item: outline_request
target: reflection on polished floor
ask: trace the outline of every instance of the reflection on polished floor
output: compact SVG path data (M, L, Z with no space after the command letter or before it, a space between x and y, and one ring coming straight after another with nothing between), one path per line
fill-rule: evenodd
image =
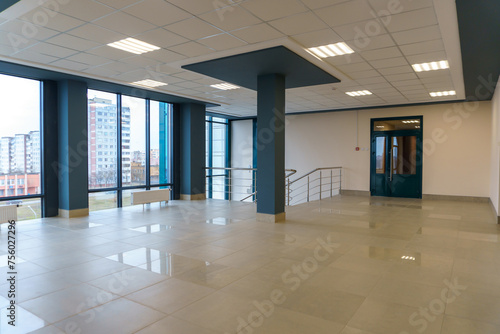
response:
M6 273L7 238L5 225L1 227L0 278L1 333L163 333L188 334L230 333L399 334L403 333L454 334L500 333L500 230L486 203L435 201L344 196L287 208L287 223L275 224L256 222L254 204L211 200L200 202L171 201L168 206L130 207L93 213L88 217L70 220L58 218L18 223L18 316L16 329L6 325L7 290Z

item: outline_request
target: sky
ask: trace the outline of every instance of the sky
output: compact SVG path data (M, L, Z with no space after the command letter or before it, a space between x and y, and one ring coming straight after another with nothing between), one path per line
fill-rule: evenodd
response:
M40 81L9 76L0 74L0 137L10 137L16 134L27 134L29 131L40 130Z

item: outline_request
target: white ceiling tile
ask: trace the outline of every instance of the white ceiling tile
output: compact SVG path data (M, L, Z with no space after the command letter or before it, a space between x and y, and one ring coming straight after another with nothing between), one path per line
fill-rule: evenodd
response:
M52 56L23 50L15 54L15 57L21 59L30 61L38 63L43 63L47 64L58 59L58 58ZM5 54L2 52L4 48L2 45L0 48L0 53Z
M50 29L43 27L32 25L27 25L25 21L19 20L11 20L4 23L0 25L0 30L10 33L15 34L21 37L27 41L26 44L31 40L41 41L56 35L60 33L60 32Z
M191 19L184 20L165 27L164 28L170 31L187 38L191 40L195 40L214 35L222 33L222 30L219 29L197 18L189 18Z
M62 3L58 10L62 13L84 21L91 21L103 16L113 13L114 9L102 4L92 1L65 1L64 6ZM42 5L50 9L51 7L51 1L47 1Z
M66 59L61 59L50 63L50 65L60 67L60 68L72 70L77 71L81 71L87 68L89 66L88 65L76 62L71 61Z
M291 37L303 46L307 48L337 43L344 40L334 32L331 28L327 28L322 30L300 34Z
M276 39L285 36L267 24L257 24L259 25L252 26L245 28L237 30L231 32L231 34L249 43L257 43L265 41L270 40Z
M387 85L387 81L382 77L371 77L373 78L359 79L355 81L359 84L365 85L376 84L377 84L378 87L384 87Z
M412 0L396 0L398 1L390 0L368 0L370 4L374 9L378 13L382 14L383 16L387 16L387 13L394 14L420 9L433 6L432 0L420 0L416 1Z
M436 61L447 60L446 52L442 51L437 51L439 52L434 52L422 54L408 56L406 57L410 63L411 64L417 64Z
M91 24L86 24L86 25L79 27L68 32L68 34L76 36L81 38L90 39L93 41L103 44L107 44L121 40L127 38L127 36L123 34L95 25Z
M349 76L355 80L367 78L376 77L381 75L376 71L374 70L369 70L367 71L362 71L350 73Z
M373 19L373 17L371 13L372 9L367 4L364 0L353 0L317 10L315 10L315 13L328 24L332 27L335 27L344 25L368 20Z
M109 59L101 57L86 53L78 53L78 54L71 56L66 59L73 61L74 61L92 66L96 66L105 64L111 62Z
M137 66L142 68L146 68L147 67L149 71L151 67L153 69L155 65L159 63L159 61L155 59L146 57L142 55L135 55L121 60L121 62Z
M4 31L0 31L0 43L5 50L4 55L6 51L7 53L7 48L11 49L15 52L22 50L35 44L39 43L39 41L35 39L28 39L20 35L10 32Z
M369 61L370 64L374 67L378 69L391 67L408 65L408 64L407 60L403 57L398 57L394 58L390 58L377 60Z
M428 7L430 8L426 8L394 15L390 17L391 19L389 23L386 27L388 31L393 32L408 30L434 25L438 24L435 12L433 7Z
M343 72L349 74L353 72L364 71L374 69L369 64L365 62L360 62L362 63L359 63L344 65L337 66L337 68L341 70Z
M404 65L406 66L400 66L384 68L379 69L379 72L383 75L390 75L408 73L414 73L414 72L413 68L409 65Z
M97 20L92 23L100 26L114 31L119 32L128 36L133 36L155 28L155 26L143 20L137 18L128 14L121 12L116 12L112 14Z
M402 74L397 74L389 75L385 75L385 79L386 79L391 82L398 81L408 80L415 79L417 78L416 74L412 73L404 73Z
M372 50L368 51L361 51L361 56L367 60L376 60L390 58L401 57L403 56L397 47L388 47L390 48L385 48Z
M316 9L325 7L344 2L351 1L349 0L301 0L305 5L311 9Z
M176 34L162 28L158 28L133 37L142 41L164 48L168 48L174 45L182 44L188 42L189 40Z
M432 26L404 31L393 33L392 35L394 39L398 45L402 45L409 44L426 41L440 39L441 35L440 30L438 25L434 25Z
M377 49L392 47L396 45L390 35L386 34L385 35L363 38L359 38L346 42L352 49L358 52Z
M269 24L286 35L295 35L309 32L316 31L323 29L328 28L328 26L320 20L312 13L308 12L309 13L302 13L295 15L283 18L269 22Z
M241 7L239 6L232 6L229 12L227 7L201 15L200 18L219 28L223 30L228 31L234 30L262 23L262 21Z
M355 64L356 63L365 62L365 61L359 54L355 53L346 55L340 56L338 56L326 58L323 60L330 64L334 66L343 65Z
M83 51L90 49L95 48L100 46L100 44L84 39L70 35L66 34L60 34L45 41L49 43L76 50Z
M393 83L395 87L399 89L401 87L405 86L420 85L421 83L419 79L412 79L410 80L406 80L391 82Z
M184 44L178 45L170 48L170 50L184 55L188 57L195 57L213 52L214 51L208 48L207 47L195 42L190 42Z
M119 60L128 57L129 57L133 54L122 50L110 47L106 45L94 49L88 50L87 53L103 57L114 60Z
M222 7L227 8L227 15L231 14L230 6L225 6L230 4L229 1L219 0L221 1L203 0L167 0L168 2L173 4L182 9L196 15L215 10Z
M114 62L100 66L97 67L100 68L104 68L111 71L121 73L126 73L132 71L136 69L136 65L123 62L119 61L114 61Z
M442 40L438 39L439 40L435 40L429 41L416 43L412 44L402 45L400 47L402 52L407 56L424 53L431 52L441 51L444 50L444 46Z
M230 49L243 46L247 44L247 43L243 41L228 34L221 34L214 36L210 37L199 40L198 42L210 48L214 49L218 51Z
M85 24L85 21L80 20L64 14L57 12L51 10L46 8L44 9L36 8L20 18L22 20L31 24L55 30L60 32L64 32L68 30L79 26Z
M263 20L268 21L304 12L308 10L300 1L296 0L275 0L271 1L267 0L253 0L244 2L240 5L242 6Z
M157 26L162 26L174 23L188 18L192 16L191 14L163 0L146 0L124 9L123 11Z
M116 9L121 9L125 7L127 7L134 4L143 2L145 0L97 0L97 2L99 2L108 6L112 7Z
M68 57L74 54L78 53L78 51L59 46L56 45L43 42L34 45L26 49L30 52L40 53L45 55L54 56L52 57L63 58Z
M154 59L163 63L168 63L178 61L186 58L186 57L182 55L172 51L164 49L160 49L162 50L155 50L157 51L147 53L143 55L146 58Z
M334 27L335 32L345 40L349 40L360 39L367 37L371 37L383 34L387 34L387 32L382 25L375 19L372 18L369 20L353 23L351 23L344 25Z

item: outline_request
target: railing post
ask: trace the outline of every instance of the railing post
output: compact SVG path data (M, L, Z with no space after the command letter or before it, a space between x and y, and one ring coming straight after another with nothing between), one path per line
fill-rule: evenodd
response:
M331 168L330 173L330 182L331 180L330 187L330 197L333 197L333 171Z
M339 180L340 178L339 185L339 195L341 195L342 183L342 169L339 169Z
M231 170L228 170L228 200L231 201L232 199L232 195L231 197L232 191L232 183Z
M309 175L307 178L307 202L309 202Z
M320 169L319 180L320 181L319 188L319 200L323 199L322 198L322 172Z
M288 177L287 182L287 206L290 206L290 181Z

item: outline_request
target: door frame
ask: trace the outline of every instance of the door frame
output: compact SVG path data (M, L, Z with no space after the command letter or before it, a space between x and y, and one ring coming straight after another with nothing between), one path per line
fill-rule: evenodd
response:
M373 153L373 141L375 137L383 135L387 137L404 136L417 136L417 153L416 159L417 163L416 170L416 175L418 179L418 190L419 198L422 199L423 181L423 115L418 116L385 117L383 118L371 118L370 123L370 196L374 196L373 192L375 184L374 175L376 167L376 159ZM414 120L416 119L420 120L420 129L410 130L378 131L374 130L375 122L381 121L398 120ZM389 159L389 151L386 156L387 162ZM398 197L396 196L387 196L390 197ZM386 166L388 165L386 161Z

